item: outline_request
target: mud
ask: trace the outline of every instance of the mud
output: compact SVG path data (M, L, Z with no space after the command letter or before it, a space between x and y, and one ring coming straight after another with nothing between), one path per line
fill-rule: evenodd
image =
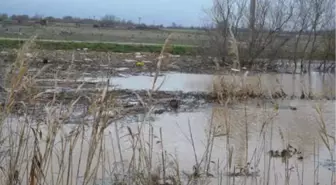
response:
M32 58L31 67L33 68L40 69L47 64L51 65L50 69L46 72L51 72L66 70L72 64L72 69L78 71L90 73L92 75L98 75L107 74L110 76L118 76L118 74L130 74L134 75L143 73L154 72L159 55L151 53L112 53L88 51L60 51L38 50L36 57ZM213 65L204 65L204 59L198 56L190 56L166 55L164 61L166 65L162 65L162 71L172 71L194 73L213 73L215 69ZM0 54L1 60L9 63L14 60L15 51L11 50L9 51L5 51ZM143 66L137 66L137 62L143 63Z

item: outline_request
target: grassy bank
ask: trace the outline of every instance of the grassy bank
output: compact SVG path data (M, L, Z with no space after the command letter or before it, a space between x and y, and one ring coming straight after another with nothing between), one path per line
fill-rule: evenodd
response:
M96 42L87 42L65 41L56 41L36 40L35 43L37 48L51 50L73 50L86 48L92 51L99 51L106 52L104 51L117 52L125 53L140 52L147 52L160 53L163 44L124 44L118 43ZM195 47L190 46L186 46L172 45L167 51L172 54L187 55L194 53ZM10 39L0 39L0 48L19 48L23 45L24 41L20 40Z
M144 44L134 43L118 43L106 42L74 41L52 40L36 40L36 47L40 49L55 50L73 50L86 48L91 51L112 52L126 53L139 52L145 52L160 53L163 44L152 44L148 43ZM201 50L195 46L187 45L172 45L165 51L171 54L182 55L189 55L198 54L203 55L200 52ZM315 51L313 54L300 52L295 53L297 59L303 58L306 60L335 60L335 53L327 53L323 51ZM295 56L293 51L279 49L276 51L265 51L259 54L259 58L286 59L291 59ZM12 39L4 38L0 38L0 49L7 48L20 48L24 42L24 40ZM246 59L250 58L247 53L249 53L247 48L239 48L241 58ZM207 52L212 48L206 48L202 52Z

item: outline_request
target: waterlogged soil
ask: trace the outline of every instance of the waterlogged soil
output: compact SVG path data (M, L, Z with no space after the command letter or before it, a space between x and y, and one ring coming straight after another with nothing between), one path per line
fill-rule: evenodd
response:
M159 54L149 53L142 53L138 52L132 53L123 53L101 52L89 51L82 48L74 51L52 50L35 50L30 53L25 54L31 60L30 67L32 71L38 71L43 67L48 66L44 74L43 78L50 78L54 77L56 72L61 76L71 74L75 74L84 76L89 74L96 76L108 75L109 76L140 75L144 73L151 75L155 72L158 60ZM210 74L226 71L225 73L227 73L228 68L218 70L216 68L215 61L220 62L219 60L213 57L193 56L182 56L178 55L164 54L161 66L161 71L173 71L181 73ZM278 66L270 71L287 72L292 73L292 70L295 66L287 60L279 60L271 62ZM9 64L14 61L17 50L5 50L0 52L0 64L3 63ZM321 61L312 61L312 68L313 70L318 67ZM264 59L259 59L261 64L267 60ZM264 69L256 69L257 71L266 70ZM327 61L328 64L334 62L332 61ZM300 65L297 66L298 70L300 69ZM74 73L80 71L80 74Z
M37 108L36 104L41 105L49 102L69 104L79 97L82 97L76 102L84 107L87 105L92 104L94 100L101 95L104 88L107 88L107 95L117 101L116 106L132 108L124 113L132 114L144 112L146 105L155 105L158 107L153 111L157 113L170 112L169 102L176 99L181 107L177 110L181 112L192 111L201 107L205 107L218 102L218 94L213 92L213 80L219 77L207 74L191 74L171 72L162 72L157 80L155 88L160 87L159 90L149 93L152 88L154 77L148 75L129 75L121 77L112 76L108 77L102 76L98 77L89 73L85 76L71 75L55 78L46 78L39 77L34 80L34 84L37 88L37 96L26 99L19 99L26 92L17 93L17 108L22 107L22 101L29 105L34 105L33 108ZM240 87L243 82L248 84L252 90L257 90L260 94L252 93L247 94L249 99L259 99L270 102L274 102L272 99L282 100L280 99L294 100L298 99L315 100L335 100L335 76L332 74L323 74L314 72L308 75L272 74L248 75L245 78L239 75L235 77L228 75L220 76L230 83L234 79ZM295 105L286 105L285 109L295 109ZM30 69L28 70L31 75L36 74L36 71ZM237 97L238 100L244 99L244 97ZM18 110L14 109L14 112Z
M37 58L31 57L31 65L27 73L34 75L43 68L43 72L34 80L40 95L24 100L27 105L31 104L30 115L33 115L31 126L46 119L48 109L45 105L64 107L63 113L70 112L68 105L79 97L73 113L61 122L65 124L64 129L69 132L78 125L87 125L85 136L92 132L91 124L94 116L90 114L89 104L98 104L104 88L108 87L105 97L113 97L108 101L112 111L103 112L114 122L107 128L105 135L105 148L107 153L112 153L121 149L123 160L117 155L106 155L106 168L115 169L114 174L121 174L120 165L129 165L132 155L130 130L135 134L140 133L139 126L143 122L144 138L153 138L153 164L159 164L162 148L169 154L175 157L183 174L190 174L194 165L203 159L207 146L209 127L213 126L215 134L210 159L208 181L212 184L219 184L220 180L225 183L234 181L239 184L244 180L241 173L228 168L228 150L232 151L233 166L248 168L248 184L277 184L285 184L285 173L290 172L289 184L330 184L332 175L335 171L335 164L327 148L334 150L334 144L331 140L327 147L321 138L320 132L324 125L330 136L335 135L335 75L315 73L303 75L278 74L270 73L257 75L246 73L245 83L263 90L264 96L251 98L244 104L236 102L224 107L218 105L216 94L212 93L212 84L215 75L196 73L214 73L214 69L195 59L185 59L181 56L169 56L175 63L163 69L156 84L162 84L159 91L149 94L153 81L150 71L154 72L156 56L149 54L113 54L88 52L80 50L73 53L61 51L40 51ZM13 110L12 118L5 121L11 125L18 116L24 115L25 107L18 101ZM97 183L105 184L112 181L105 178L112 175L98 168ZM290 145L297 152L291 155L287 164L283 162L282 153ZM85 146L80 149L77 145L73 158L78 160L80 155L86 156L90 150ZM1 60L8 60L1 65L5 67L10 63L10 55L2 52ZM323 124L315 108L320 104L323 111ZM177 109L171 106L171 100L176 100L180 103ZM271 98L280 88L285 95ZM74 178L70 184L81 184L81 179ZM224 80L232 81L233 77L225 74ZM56 149L63 146L55 145L55 156L59 155ZM51 180L51 175L46 174L46 179ZM86 164L82 163L80 169L84 169ZM121 147L116 148L118 139ZM241 77L236 83L243 83ZM143 62L139 67L135 62ZM168 164L174 163L170 157ZM78 166L78 161L74 161L74 166ZM20 91L16 97L20 100ZM149 109L149 105L153 105L154 109ZM187 181L187 177L183 177L182 181ZM220 174L218 169L225 170ZM150 112L149 116L143 114ZM162 128L162 136L159 135ZM318 167L319 173L315 173ZM84 174L83 170L78 174ZM47 63L42 61L48 59Z
M68 51L58 50L54 51L44 50L38 50L32 57L31 68L40 69L47 64L52 66L45 72L55 73L57 71L63 71L68 70L70 65L72 70L79 71L82 73L89 73L92 75L103 75L116 76L124 74L132 74L134 75L143 73L144 72L155 72L159 54L147 53L115 53L99 52L78 50L74 51ZM214 65L204 65L205 59L199 56L185 56L165 54L162 63L161 71L172 71L192 73L212 73L216 70ZM15 50L10 50L0 52L0 60L8 62L13 62Z

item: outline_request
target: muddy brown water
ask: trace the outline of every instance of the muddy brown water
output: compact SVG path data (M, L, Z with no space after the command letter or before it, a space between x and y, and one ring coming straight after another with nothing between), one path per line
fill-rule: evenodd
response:
M267 180L267 175L271 184L284 182L286 168L280 159L272 159L269 166L267 151L272 150L281 150L285 148L285 143L289 143L302 152L303 162L295 156L290 161L289 167L291 171L290 184L308 184L312 182L323 184L329 184L332 172L334 173L332 165L326 167L321 165L330 158L328 150L323 145L318 132L319 128L317 122L318 118L313 104L320 102L294 100L280 101L280 114L274 117L270 128L266 129L263 140L260 134L261 123L268 121L274 116L272 105L265 106L268 108L257 108L253 105L247 108L247 120L243 120L244 116L242 107L230 109L231 116L223 115L221 108L214 107L190 113L170 114L165 114L159 117L152 123L156 131L155 136L159 137L158 129L162 127L164 148L170 153L177 153L181 168L190 172L191 166L196 160L193 156L193 149L190 140L188 123L190 123L194 139L196 153L199 162L204 154L206 138L206 131L212 114L214 123L223 128L223 120L227 119L231 126L232 133L230 146L234 147L234 165L244 165L244 148L246 144L243 137L244 133L244 123L248 121L248 159L255 165L253 169L258 169L261 177L255 178L256 182L249 180L254 184L260 184ZM334 75L315 73L308 75L270 74L264 74L259 77L253 76L248 76L246 81L250 82L251 84L261 82L264 89L271 89L281 86L287 94L300 96L301 92L312 92L313 94L334 96L335 80ZM157 84L163 83L160 90L169 91L181 91L185 92L196 91L206 92L210 90L214 76L210 75L172 73L164 73L158 80ZM122 89L138 90L151 88L153 78L148 76L129 76L129 77L110 78L110 83ZM225 137L217 137L212 155L212 161L218 161L222 170L227 163L227 147ZM335 102L326 102L324 109L326 122L330 135L334 135L335 125ZM297 111L288 110L288 105L295 106ZM317 149L318 157L314 153L314 144ZM319 175L314 174L315 168L320 171ZM216 171L216 167L212 166L212 174ZM133 122L129 127L136 129ZM219 179L214 178L214 184ZM91 80L86 77L85 81ZM270 167L269 174L267 168Z
M289 95L301 96L302 91L306 94L312 93L317 96L324 96L335 97L335 74L331 74L312 72L312 73L303 75L297 74L290 74L268 73L258 75L247 75L245 81L253 87L264 89L266 92L281 88ZM168 73L162 73L162 76L159 76L156 83L156 88L162 83L160 90L165 91L172 91L195 92L199 91L204 92L210 92L212 88L213 79L219 76L204 74L197 74L175 73L172 72ZM136 76L114 77L109 78L110 84L117 87L117 88L124 89L136 90L151 89L154 78L148 75L144 76ZM107 81L107 78L98 78L84 77L79 79L80 81L95 82ZM236 77L237 83L241 83L244 78L242 74ZM233 77L225 74L224 79L231 81Z
M119 121L112 124L106 129L104 137L104 161L98 169L97 181L91 184L107 184L113 182L112 174L122 174L122 163L127 169L132 156L132 141L127 126L131 129L133 133L139 133L146 142L149 138L153 138L153 172L155 165L160 164L161 150L161 143L166 152L177 158L181 170L187 173L192 173L192 166L201 161L205 154L207 146L207 134L211 125L215 127L216 136L213 143L209 172L214 176L203 183L218 184L225 184L229 181L233 184L285 184L287 171L290 175L289 184L331 184L331 179L335 172L335 165L326 146L320 137L320 119L315 109L315 105L321 105L323 113L323 118L329 135L335 136L335 101L319 100L287 100L277 100L280 105L278 110L274 109L273 105L269 104L263 106L262 99L259 107L255 102L251 102L246 105L238 104L227 109L216 105L191 112L169 113L147 117L141 114L134 118ZM316 94L324 92L334 96L335 77L329 74L321 75L317 73L313 73L309 76L281 74L267 74L261 75L262 87L267 90L281 86L287 94L295 94L299 96L302 88L309 90ZM164 73L164 76L159 77L158 84L167 76L160 90L175 91L180 90L185 92L192 91L201 91L206 92L210 90L213 76L207 75ZM131 76L120 78L111 77L111 84L118 85L122 89L130 89L137 90L150 88L153 78L148 76ZM79 124L69 124L62 127L54 147L54 156L46 180L56 182L55 177L59 176L57 156L65 152L61 150L62 146L61 135L71 132ZM72 176L70 184L81 184L86 162L82 158L88 155L90 149L77 144L74 149L72 165L74 166L73 171L75 175L79 164L79 177ZM226 175L229 160L228 148L232 148L232 166L244 166L249 162L254 171L258 172L258 176L245 178L238 176L234 178ZM269 150L280 151L286 147L288 143L302 153L301 155L290 158L287 165L279 158L270 158L268 154ZM5 120L6 133L12 133L8 130L17 130L26 120L19 120L15 118ZM88 145L92 130L90 126L85 129L84 146ZM107 79L101 78L86 78L80 80L93 82ZM253 76L248 76L247 81L254 83L260 77ZM47 126L43 126L42 151L46 133ZM335 143L329 138L331 150L335 151ZM35 127L36 121L29 120L30 126ZM119 155L118 139L120 143L122 159ZM167 157L167 166L171 165L171 157ZM288 109L288 105L295 106L297 110ZM190 138L190 131L193 136L193 143ZM160 129L162 129L162 141L160 137ZM148 132L153 126L153 133ZM83 120L83 122L90 122L90 120ZM31 152L28 147L27 153ZM138 128L142 128L141 133ZM302 160L297 158L302 156ZM182 178L185 182L187 178ZM69 163L66 159L65 164Z
M243 184L244 180L248 184L271 184L285 184L285 171L290 173L289 184L330 184L332 175L335 171L334 163L330 162L330 154L321 139L319 133L318 116L314 108L318 103L323 109L323 116L329 135L335 135L335 101L309 101L297 100L297 110L281 109L275 111L272 106L257 107L254 102L246 105L237 105L227 110L220 106L209 107L192 112L174 113L167 113L157 116L146 117L140 114L136 119L118 121L106 128L104 139L104 161L98 169L97 184L105 184L112 181L111 174L122 174L122 163L127 167L133 155L132 142L127 126L135 134L140 133L145 142L153 138L153 172L160 163L161 155L161 141L165 152L177 158L180 169L187 173L191 173L196 161L200 162L205 155L207 144L207 136L210 125L215 127L217 137L215 137L211 154L211 161L209 171L214 177L208 178L209 184L218 184L221 180L225 185L229 179L232 185L233 178L225 175L228 165L228 158L227 148L233 148L233 154L232 165L237 166L250 162L251 166L259 175L254 177L235 177L235 184ZM76 174L78 165L80 163L79 176L83 175L86 163L85 161L89 151L88 144L90 135L92 131L91 127L86 127L83 148L78 141L74 149L72 165L74 166L74 174ZM280 158L269 158L268 150L282 150L289 144L302 153L303 160L299 160L297 156L290 157L287 168ZM54 164L46 178L51 181L51 176L58 177L58 160L56 156L66 152L62 151L62 142L60 135L56 140L54 151L55 156L52 160ZM19 121L15 118L5 121L7 127L6 132L20 128L20 126L13 126L13 123L17 122L23 125L24 120ZM72 129L78 126L69 124L64 126L60 131L59 135L70 133ZM81 184L83 178L72 176L72 184ZM46 126L42 126L43 138L41 144L46 140ZM171 158L168 154L166 166L172 166ZM123 162L119 157L118 135ZM225 135L227 131L229 125L229 143ZM334 143L330 142L331 150L335 149ZM284 100L283 104L290 104L289 100ZM246 129L248 134L248 141L246 145ZM162 141L160 137L160 129L162 129ZM192 133L194 149L192 143L190 133ZM266 126L262 126L264 122L268 122ZM246 162L246 146L248 158ZM31 126L37 124L32 121ZM153 127L153 134L149 131ZM78 161L82 154L82 160ZM187 180L183 175L182 179ZM66 159L65 164L69 163Z

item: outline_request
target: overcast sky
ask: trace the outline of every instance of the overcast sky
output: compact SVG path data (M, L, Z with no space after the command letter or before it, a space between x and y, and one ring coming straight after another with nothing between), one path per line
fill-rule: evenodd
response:
M67 15L82 17L95 17L99 18L106 14L112 14L120 18L132 20L138 22L138 17L142 17L142 22L169 25L173 22L187 26L193 25L195 26L202 25L205 15L204 10L210 7L212 3L212 0L0 0L0 13L17 14L25 14L32 15L39 14L45 16L52 16L61 17Z

